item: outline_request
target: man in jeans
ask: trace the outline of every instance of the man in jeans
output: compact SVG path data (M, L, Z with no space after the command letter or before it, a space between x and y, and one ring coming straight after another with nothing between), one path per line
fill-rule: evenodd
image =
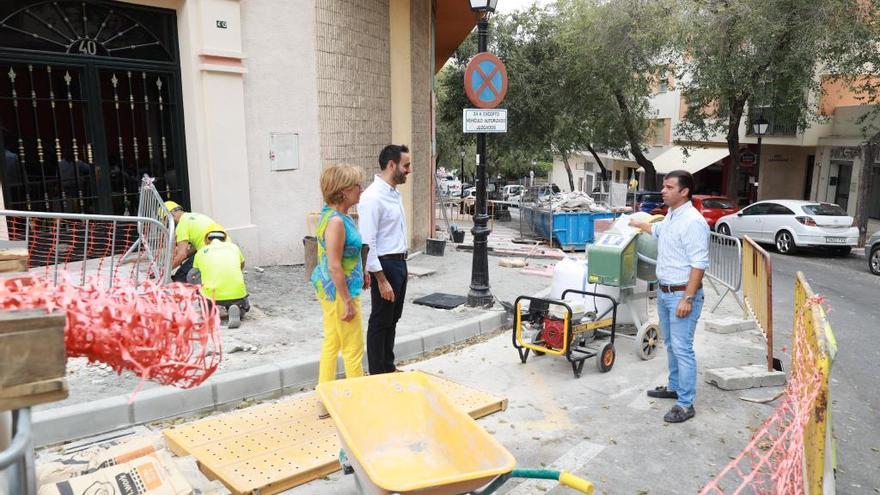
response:
M389 145L384 147L379 156L380 172L362 194L358 205L359 227L363 244L369 247L366 262L366 268L373 280L371 287L371 312L368 323L367 348L369 371L371 375L397 371L394 361L394 348L396 325L402 314L407 284L408 273L406 261L408 247L405 217L401 194L396 187L405 183L411 171L409 149L404 145Z
M691 197L695 187L693 176L685 171L677 170L666 175L663 183L662 194L664 203L670 208L663 222L651 224L631 220L631 225L651 234L658 239L658 254L656 272L659 282L657 303L659 320L668 358L668 383L647 392L648 396L656 398L676 399L676 405L663 417L666 422L681 423L695 416L694 406L697 377L697 367L693 345L695 329L704 303L702 279L708 264L709 227L701 213L692 206Z

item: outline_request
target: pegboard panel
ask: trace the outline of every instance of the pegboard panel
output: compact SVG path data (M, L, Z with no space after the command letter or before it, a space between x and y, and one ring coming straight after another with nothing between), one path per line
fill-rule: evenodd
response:
M340 469L338 458L340 446L333 420L318 418L318 398L311 392L273 403L254 406L246 409L193 422L163 431L169 447L176 455L196 457L202 471L211 479L219 479L236 495L253 493L274 494L327 475ZM476 419L506 409L507 399L433 375L428 375L452 401Z

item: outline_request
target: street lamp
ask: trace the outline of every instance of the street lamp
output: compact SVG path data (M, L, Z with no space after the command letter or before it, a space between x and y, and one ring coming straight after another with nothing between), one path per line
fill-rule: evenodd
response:
M486 169L486 133L477 133L477 162L475 182L476 190L476 199L474 221L474 226L472 230L473 239L473 251L471 281L466 305L473 307L491 307L494 303L494 298L490 290L488 264L488 236L491 231L488 227ZM478 53L487 52L488 24L489 14L495 11L498 0L470 0L471 9L480 16L478 24Z
M460 156L461 160L460 167L460 177L459 179L462 184L465 182L464 169L464 160L466 153L463 147L460 150Z
M757 152L755 168L757 172L756 175L756 180L759 176L761 164L762 138L768 131L769 125L768 121L761 114L752 124L753 133L757 136ZM760 181L759 183L758 182L760 188Z

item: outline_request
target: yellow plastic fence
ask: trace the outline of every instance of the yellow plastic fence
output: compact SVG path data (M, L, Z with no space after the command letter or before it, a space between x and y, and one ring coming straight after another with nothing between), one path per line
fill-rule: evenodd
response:
M829 382L831 366L837 351L837 343L821 304L812 304L809 309L811 314L804 318L806 341L812 348L812 360L803 359L798 355L797 347L793 347L792 370L796 367L804 367L803 371L818 370L821 376L820 389L814 402L809 419L804 429L804 445L807 493L812 494L823 493L825 484L829 483L833 484L833 471L836 458L831 440L832 427L829 392ZM802 273L798 271L795 289L795 312L816 297Z
M743 269L742 284L745 318L753 317L765 336L767 343L767 362L768 370L773 370L773 329L772 306L772 265L768 253L750 238L746 235L742 244Z

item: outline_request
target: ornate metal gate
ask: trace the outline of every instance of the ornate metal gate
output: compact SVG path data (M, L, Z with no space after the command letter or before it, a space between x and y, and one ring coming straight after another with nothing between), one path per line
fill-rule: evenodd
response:
M0 3L0 145L5 155L0 177L6 209L77 213L136 214L139 181L144 173L156 178L156 187L165 198L188 204L175 12L101 0L6 0Z

